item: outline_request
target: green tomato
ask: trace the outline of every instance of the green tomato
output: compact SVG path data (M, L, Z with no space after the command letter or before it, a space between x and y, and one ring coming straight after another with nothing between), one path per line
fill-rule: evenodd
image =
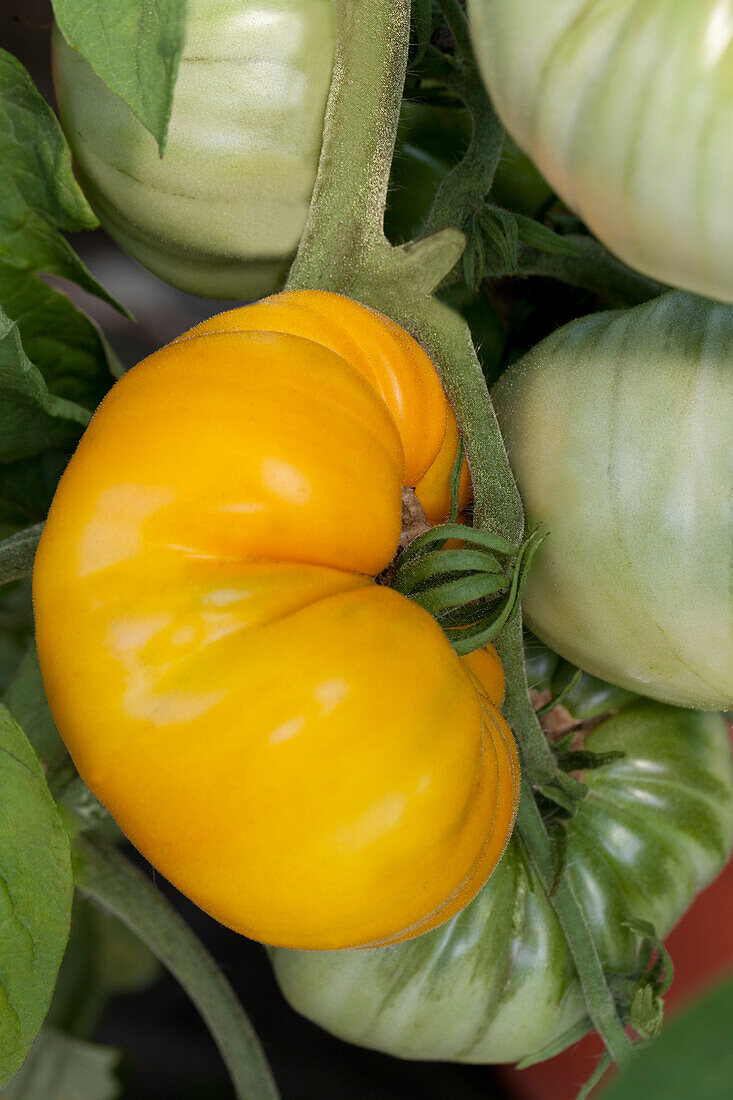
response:
M595 676L629 690L678 705L721 711L733 704L733 544L730 509L733 492L731 429L733 422L733 308L675 292L630 310L601 313L576 321L552 334L506 372L494 389L495 404L530 525L541 523L548 532L528 577L523 605L528 628L561 656Z
M107 231L122 247L161 278L188 292L216 298L254 298L280 287L302 236L315 181L322 144L323 121L332 75L335 44L335 0L245 0L227 5L218 0L190 0L185 46L174 96L167 148L162 161L153 138L121 100L108 89L79 54L71 49L56 29L53 40L54 77L60 117L71 147L80 183ZM402 111L386 216L386 231L396 243L418 236L439 184L467 147L471 129L468 111L405 102Z
M80 183L106 230L128 252L163 279L190 293L223 298L254 298L271 291L282 281L301 237L315 181L322 140L323 119L332 76L335 36L335 0L239 0L237 4L211 0L189 0L186 41L175 92L166 153L161 161L154 138L56 31L54 38L54 76L60 116L73 153Z
M733 197L730 185L733 163L733 23L729 4L724 0L557 0L468 0L473 44L484 79L503 123L565 202L581 216L597 236L626 263L664 282L729 302L733 301Z
M733 703L733 540L731 536L733 385L733 309L676 292L629 310L597 313L558 330L506 371L492 392L529 526L540 524L549 532L534 561L525 587L524 607L527 626L561 656L603 680L668 703L719 712Z
M513 1062L543 1050L549 1044L570 1036L585 1017L584 1002L566 941L548 898L526 859L520 841L513 839L492 878L469 906L444 926L404 944L367 950L328 952L273 951L275 974L288 1001L299 1012L343 1039L405 1058L486 1062ZM589 794L567 825L567 872L608 971L631 972L635 962L636 940L623 922L630 918L653 922L658 935L665 936L694 898L722 869L733 842L733 772L728 731L721 715L689 712L641 699L596 727L585 740L587 750L625 754L585 774Z

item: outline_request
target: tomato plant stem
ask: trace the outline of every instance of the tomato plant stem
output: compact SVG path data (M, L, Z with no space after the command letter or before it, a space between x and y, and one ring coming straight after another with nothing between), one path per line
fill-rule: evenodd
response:
M373 0L367 5L354 0L339 0L337 7L337 31L333 78L326 112L324 140L310 212L288 282L288 286L349 286L351 279L367 256L383 242L383 219L405 75L409 32L409 0ZM398 97L391 93L399 87Z
M458 168L453 178L461 186L455 202L443 194L440 204L439 233L397 249L383 235L383 217L407 59L410 7L408 0L375 0L367 6L357 0L340 0L335 71L325 117L323 146L315 190L304 235L287 284L291 288L314 287L344 293L391 316L417 338L436 364L456 415L472 475L475 526L497 534L518 546L524 532L523 509L468 326L459 315L431 295L458 260L465 241L461 233L446 225L445 210L466 214L466 180ZM499 642L507 679L506 713L518 742L524 771L518 828L540 880L554 906L578 971L590 1016L615 1060L623 1063L631 1049L595 944L567 877L557 871L551 843L532 791L536 787L564 789L565 782L532 708L527 689L522 647L521 620L519 616ZM484 157L483 169L493 172L499 137L487 154L473 142L468 157ZM484 106L474 134L491 127L491 106ZM459 8L445 0L444 9L450 18L463 18ZM475 188L476 163L469 174Z
M592 237L579 234L569 234L564 240L573 245L573 253L552 252L522 245L519 254L519 272L524 276L542 276L556 279L567 284L599 294L605 299L625 305L637 305L666 293L669 288L658 282L636 272L617 259Z
M593 935L575 895L569 878L556 863L548 833L529 784L523 781L516 827L536 873L551 902L564 933L577 971L590 1019L603 1040L607 1050L617 1064L624 1066L632 1052L631 1042L619 1017L616 1006Z
M74 861L75 883L83 894L119 919L147 945L182 985L206 1022L228 1068L238 1100L278 1100L279 1094L266 1059L253 1028L230 985L202 944L168 902L145 876L124 856L114 848L96 839L80 836L74 841Z
M449 226L463 226L469 216L481 209L492 184L501 155L504 137L504 130L484 89L472 55L467 19L464 10L453 0L440 0L440 7L455 38L457 49L455 74L451 77L446 73L444 80L455 88L469 109L472 123L472 136L465 156L446 176L438 188L432 208L426 222L426 231L432 233Z
M533 788L554 783L557 777L558 767L547 739L537 720L528 692L522 638L521 613L505 629L495 643L503 664L508 689L503 711L510 725L521 744L524 776Z

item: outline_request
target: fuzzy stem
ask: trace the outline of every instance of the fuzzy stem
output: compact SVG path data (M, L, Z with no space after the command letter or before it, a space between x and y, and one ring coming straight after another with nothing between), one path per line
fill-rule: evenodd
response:
M409 0L339 0L337 7L337 36L333 77L324 122L324 139L316 183L304 234L287 283L292 290L300 287L349 289L353 277L374 250L384 249L383 220L406 69L409 38Z
M74 843L75 884L83 894L119 919L145 943L177 979L189 995L206 1022L228 1068L238 1100L278 1100L279 1094L265 1057L251 1024L231 987L207 951L182 919L144 874L116 849L100 841L81 836Z

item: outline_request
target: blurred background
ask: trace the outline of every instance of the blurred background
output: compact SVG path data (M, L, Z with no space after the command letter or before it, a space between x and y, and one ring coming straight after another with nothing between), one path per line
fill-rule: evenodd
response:
M355 1048L330 1037L295 1014L281 998L262 947L233 934L205 916L159 878L156 882L211 952L232 983L259 1034L285 1100L329 1100L347 1096L363 1100L570 1100L595 1068L601 1047L589 1038L552 1062L519 1073L510 1068L410 1063ZM104 1014L95 1039L124 1052L120 1071L125 1099L144 1100L223 1100L233 1094L214 1044L191 1003L172 978L164 973L147 991L115 998ZM74 246L93 273L136 318L135 324L77 288L63 287L100 324L123 363L128 367L210 314L228 308L228 304L195 298L175 291L126 256L100 231L75 236ZM683 1003L721 971L733 967L733 944L729 929L733 902L733 871L729 870L701 897L668 942L678 973L668 1004L673 1007ZM46 0L0 0L0 45L15 55L29 70L42 94L53 104L49 57L51 10ZM148 871L146 863L130 853Z

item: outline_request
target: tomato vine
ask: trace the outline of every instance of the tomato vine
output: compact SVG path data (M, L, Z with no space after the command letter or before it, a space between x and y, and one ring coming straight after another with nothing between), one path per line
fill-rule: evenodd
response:
M523 512L494 412L468 329L463 319L433 297L433 293L454 267L465 245L465 235L449 221L464 218L468 193L475 195L489 186L498 146L482 157L474 140L465 159L446 180L429 223L438 233L396 248L384 238L383 222L390 168L407 64L410 12L409 0L376 0L366 8L354 0L339 0L334 77L326 113L322 154L310 213L288 284L291 289L309 287L342 292L393 317L413 334L429 352L440 373L457 418L474 484L474 526L518 544L524 532ZM597 948L567 877L559 870L549 835L535 797L535 790L558 794L558 801L572 802L576 783L560 770L529 700L523 657L520 615L502 633L498 646L506 670L507 692L505 711L517 739L523 763L522 792L517 829L561 924L579 975L589 1015L614 1062L625 1064L632 1048ZM441 0L440 6L463 52L470 49L462 11L452 0ZM483 127L495 125L487 109L478 111L473 101L479 90L475 87L467 105L474 115L477 137ZM450 198L450 188L457 182L460 198Z

